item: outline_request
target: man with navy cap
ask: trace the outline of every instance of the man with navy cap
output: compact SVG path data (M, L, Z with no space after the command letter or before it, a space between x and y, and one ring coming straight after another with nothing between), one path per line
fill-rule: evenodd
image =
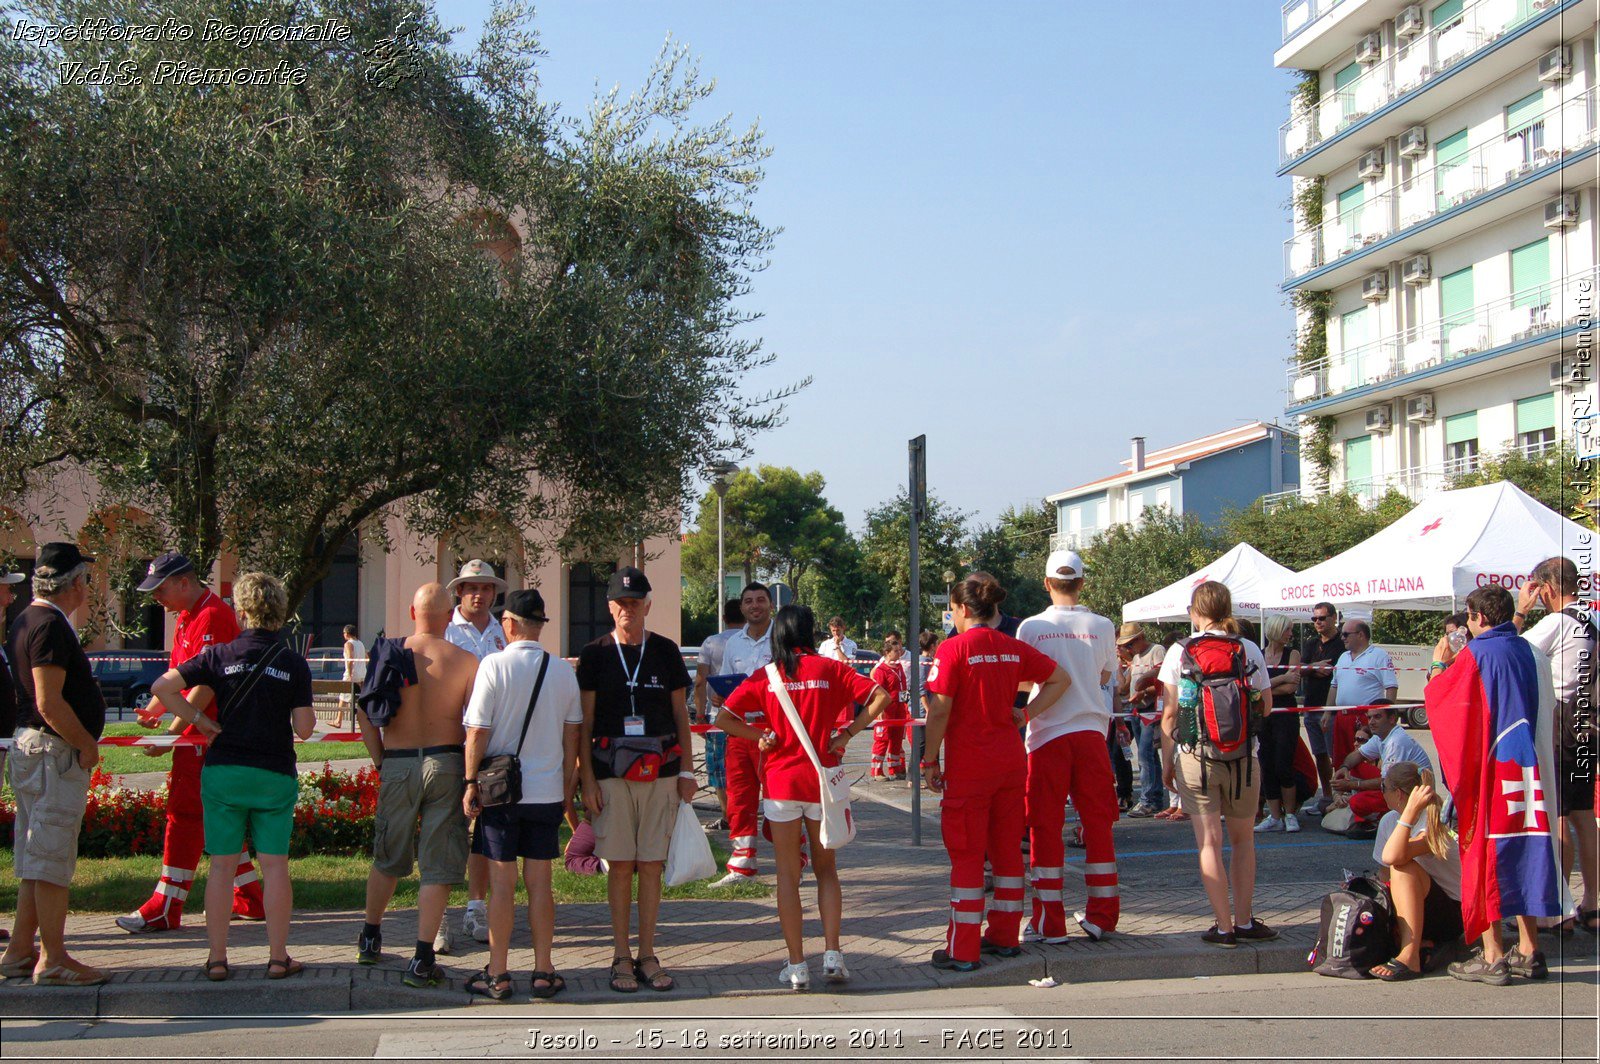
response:
M150 898L135 912L116 918L118 926L134 935L178 929L204 846L204 822L199 785L205 749L197 745L181 745L172 748L172 766L169 774L167 820L163 845L163 870ZM238 637L240 630L232 608L202 582L192 562L183 553L166 552L151 562L138 590L149 594L165 610L178 616L168 667L175 669L211 646L229 643ZM262 889L256 869L248 853L241 855L234 883L234 915L241 919L264 919ZM153 700L138 716L146 727L157 727L164 711L160 703ZM199 729L174 719L166 731L188 737L199 737ZM215 718L214 702L206 714Z

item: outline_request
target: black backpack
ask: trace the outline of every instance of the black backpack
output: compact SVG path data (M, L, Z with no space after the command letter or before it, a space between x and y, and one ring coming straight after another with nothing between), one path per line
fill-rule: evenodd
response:
M1397 947L1392 899L1386 885L1369 874L1350 877L1342 889L1328 894L1322 902L1317 941L1308 957L1308 965L1315 974L1352 979L1369 978L1368 970L1392 958Z

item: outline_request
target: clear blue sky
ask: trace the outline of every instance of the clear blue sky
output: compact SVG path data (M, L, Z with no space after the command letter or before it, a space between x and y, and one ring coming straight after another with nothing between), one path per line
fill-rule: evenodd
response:
M1159 447L1252 419L1280 418L1292 317L1279 292L1288 180L1275 178L1276 135L1292 80L1270 64L1281 34L1278 3L889 3L558 0L540 5L537 22L549 53L541 75L546 96L580 112L597 88L636 87L668 34L688 45L719 84L707 116L730 112L739 124L758 119L774 151L757 204L759 217L784 231L747 304L766 316L755 328L779 362L750 385L758 392L812 374L816 382L789 404L789 424L754 441L754 461L820 470L851 526L905 482L907 438L927 433L929 489L984 522L1004 509L1112 472L1134 434ZM488 0L443 0L439 16L475 42Z

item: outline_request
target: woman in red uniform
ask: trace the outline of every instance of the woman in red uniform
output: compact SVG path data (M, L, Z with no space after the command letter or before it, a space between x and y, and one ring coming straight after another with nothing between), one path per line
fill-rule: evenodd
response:
M809 971L804 953L803 914L799 891L802 820L811 842L810 849L825 940L823 975L830 982L845 982L850 976L840 949L842 897L834 851L822 847L820 838L821 798L819 773L802 745L763 668L746 679L726 700L715 724L731 736L761 740L762 810L771 832L776 857L779 918L790 959L779 975L779 982L799 991L809 987ZM890 695L842 661L820 657L815 651L815 619L810 607L785 605L775 616L772 638L772 660L778 667L785 687L824 767L836 766L846 744L890 705ZM834 733L841 714L855 703L866 703L866 710L847 727ZM764 713L767 732L745 723L743 718L752 713Z
M957 634L940 644L927 680L926 755L920 766L931 787L944 793L941 805L942 833L951 862L951 916L947 931L947 949L934 952L932 963L939 968L968 972L980 967L980 950L1007 957L1017 955L1023 904L1023 863L1020 846L1025 832L1024 795L1028 760L1013 705L1020 684L1041 685L1027 712L1040 713L1052 706L1070 686L1070 678L1049 656L993 627L1007 593L991 574L977 571L951 588L951 614ZM984 865L987 857L994 874L987 935L981 934L984 917ZM941 770L938 753L948 737L946 760Z
M887 778L892 781L905 779L905 758L903 749L908 713L908 683L902 658L905 648L900 634L892 630L885 635L882 645L882 659L872 671L871 678L878 686L890 695L891 701L874 733L871 761L871 779Z

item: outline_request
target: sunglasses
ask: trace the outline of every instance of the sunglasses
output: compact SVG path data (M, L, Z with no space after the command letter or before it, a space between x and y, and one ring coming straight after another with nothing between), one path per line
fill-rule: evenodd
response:
M1319 623L1331 621L1333 618L1329 615L1325 614L1321 615L1314 615L1310 619L1315 623Z

